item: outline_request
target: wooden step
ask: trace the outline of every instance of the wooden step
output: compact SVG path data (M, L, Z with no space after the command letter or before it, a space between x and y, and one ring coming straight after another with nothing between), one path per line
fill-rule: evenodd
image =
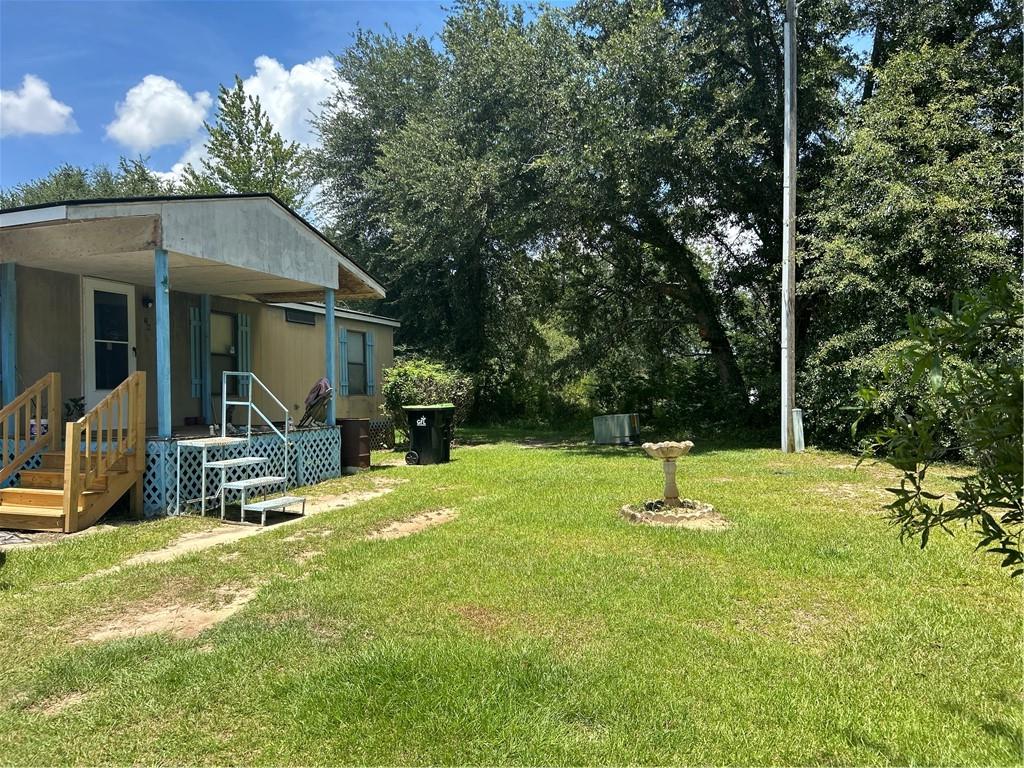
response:
M45 452L39 455L41 456L41 469L63 469L65 465L65 453L61 451L59 452ZM123 457L108 467L113 471L125 471L127 467L127 457ZM80 458L80 465L83 469L87 467L87 461L84 453ZM92 465L95 469L97 462L97 455L92 455L91 460Z
M37 508L63 509L63 489L28 488L13 487L0 490L0 506L9 504ZM85 491L80 495L85 496L97 493L93 491ZM81 498L78 506L82 506Z
M37 469L35 470L21 470L19 484L21 488L52 489L64 489L64 469ZM107 490L107 477L94 477L89 486L89 490ZM85 482L86 475L83 473L79 475L81 484Z
M0 528L5 529L43 531L64 531L64 518L62 510L4 503L0 505Z

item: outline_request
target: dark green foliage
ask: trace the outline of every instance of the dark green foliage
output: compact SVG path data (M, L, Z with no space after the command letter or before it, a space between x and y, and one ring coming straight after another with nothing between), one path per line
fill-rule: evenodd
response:
M175 193L173 183L164 180L148 168L146 158L130 159L121 157L116 168L101 166L90 169L64 164L43 178L0 191L0 208L42 204L65 200L156 196Z
M391 300L379 309L403 320L403 341L408 347L448 360L472 375L481 395L479 407L490 416L524 407L523 363L541 342L533 322L541 310L535 303L533 252L540 234L537 214L544 202L540 171L523 162L542 151L536 126L550 108L545 101L558 71L551 71L544 29L525 23L522 13L494 5L468 4L451 17L440 37L441 52L420 38L396 38L364 33L339 60L339 76L346 84L319 124L323 144L315 163L327 208L334 216L333 237L387 280Z
M472 381L460 372L439 363L419 358L398 361L384 372L381 391L384 401L382 409L393 421L397 430L408 439L408 422L402 406L452 403L455 407L454 423L457 427L466 420L472 406L473 396Z
M863 383L880 384L880 372L899 351L906 316L951 304L954 293L985 285L991 278L1014 273L1021 249L1021 177L1018 139L1020 134L1019 81L1009 81L990 59L976 57L966 46L938 47L929 45L895 54L879 74L874 97L856 112L844 149L815 206L810 255L801 289L814 299L813 313L806 318L809 351L802 367L801 390L819 439L832 443L846 437L854 394ZM883 399L901 405L928 394L906 380L888 379Z
M1024 526L1024 463L1022 409L1023 383L1021 349L1024 338L1020 287L999 279L981 292L956 297L952 312L910 318L910 339L900 348L886 374L886 382L899 377L901 385L928 389L928 396L909 401L888 417L867 443L866 456L878 456L904 473L899 487L889 489L896 497L889 507L903 537L919 537L923 548L935 527L951 532L951 526L974 527L979 548L999 555L1015 577L1024 573L1020 542ZM936 461L963 456L971 465L953 499L924 490L928 470ZM872 419L878 416L879 392L869 388L860 393L865 405L863 416Z

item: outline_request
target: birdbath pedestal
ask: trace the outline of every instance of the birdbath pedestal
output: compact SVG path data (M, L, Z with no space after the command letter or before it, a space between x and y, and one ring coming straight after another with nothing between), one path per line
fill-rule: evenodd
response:
M689 441L680 442L666 441L657 443L644 443L642 447L649 456L662 460L665 478L664 497L664 502L667 507L677 508L682 506L679 498L679 494L675 478L676 474L676 459L687 454L694 445Z

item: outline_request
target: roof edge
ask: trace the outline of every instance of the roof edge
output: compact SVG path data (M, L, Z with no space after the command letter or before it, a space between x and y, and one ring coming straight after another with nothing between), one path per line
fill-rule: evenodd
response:
M164 195L136 197L73 199L6 208L0 208L0 214L16 213L61 207L141 203L167 203L212 200L228 200L267 199L275 203L302 224L335 253L339 259L340 265L359 276L370 288L378 292L381 298L385 297L385 288L360 265L331 241L316 227L300 214L272 193L221 193L216 194L182 195Z

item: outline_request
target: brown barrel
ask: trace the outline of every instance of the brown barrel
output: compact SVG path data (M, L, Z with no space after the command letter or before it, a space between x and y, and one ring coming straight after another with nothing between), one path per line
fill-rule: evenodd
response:
M354 474L360 469L366 469L370 467L370 421L366 418L345 418L339 420L341 425L341 462L343 474Z

